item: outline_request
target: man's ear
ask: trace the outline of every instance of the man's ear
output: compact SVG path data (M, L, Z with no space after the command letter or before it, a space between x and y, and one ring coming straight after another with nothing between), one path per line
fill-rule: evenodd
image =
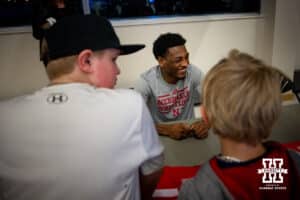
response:
M157 59L160 67L164 67L165 63L166 62L164 57L158 56L158 58Z
M93 54L93 51L88 49L81 51L78 56L77 58L77 62L80 70L85 73L90 73L94 70L93 69L91 66L91 58Z
M208 121L207 113L204 107L203 106L202 104L200 107L200 113L202 117L202 119L203 119L205 123L209 124L209 119Z

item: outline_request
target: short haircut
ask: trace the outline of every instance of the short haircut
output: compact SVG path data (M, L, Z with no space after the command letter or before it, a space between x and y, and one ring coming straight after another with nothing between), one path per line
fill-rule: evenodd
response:
M153 46L153 53L156 59L158 59L158 57L163 57L166 55L168 48L184 45L186 42L186 41L180 34L174 33L164 33L166 34L162 34L154 41Z
M280 115L281 106L280 79L280 75L279 70L265 64L260 60L253 57L245 53L242 53L237 50L231 50L228 57L223 59L212 68L205 77L202 90L203 98L203 105L206 111L208 119L215 134L233 140L250 144L256 144L269 136L271 132L272 127Z
M52 80L60 77L61 76L71 73L74 69L75 62L77 57L77 55L73 55L75 56L70 56L64 57L49 61L49 62L46 68L47 74L50 80Z

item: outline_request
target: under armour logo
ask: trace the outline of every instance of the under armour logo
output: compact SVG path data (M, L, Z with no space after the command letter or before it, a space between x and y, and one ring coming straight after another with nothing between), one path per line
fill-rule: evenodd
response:
M283 163L283 159L277 158L272 159L270 158L263 158L262 162L263 166L263 168L262 169L258 169L258 174L263 174L262 181L264 183L283 183L283 178L282 174L288 174L288 169L283 169L282 167Z
M47 98L47 102L51 104L59 104L64 103L68 100L68 96L62 93L52 93L54 94L50 94Z

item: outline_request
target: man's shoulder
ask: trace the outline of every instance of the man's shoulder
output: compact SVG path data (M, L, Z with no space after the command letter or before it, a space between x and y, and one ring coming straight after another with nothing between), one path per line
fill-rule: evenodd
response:
M198 67L194 65L190 65L188 68L188 75L187 75L191 80L196 82L197 84L200 83L203 78L203 74L202 70Z
M153 66L155 67L152 67L148 69L140 75L141 78L147 81L149 81L157 77L158 73L158 66Z
M199 67L198 67L192 64L190 64L188 68L188 72L189 71L193 73L198 73L199 74L200 73L201 75L202 71Z

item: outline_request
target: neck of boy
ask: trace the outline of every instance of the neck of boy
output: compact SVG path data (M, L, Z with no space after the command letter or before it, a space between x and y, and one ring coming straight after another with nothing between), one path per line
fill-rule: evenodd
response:
M49 86L62 84L75 83L87 83L91 84L88 81L82 78L80 78L73 76L70 74L66 75L64 75L54 79L50 80Z
M251 160L260 156L263 155L266 150L262 143L261 142L256 144L250 144L242 142L235 141L231 139L220 137L221 152L221 156L233 158L242 162L246 161Z

